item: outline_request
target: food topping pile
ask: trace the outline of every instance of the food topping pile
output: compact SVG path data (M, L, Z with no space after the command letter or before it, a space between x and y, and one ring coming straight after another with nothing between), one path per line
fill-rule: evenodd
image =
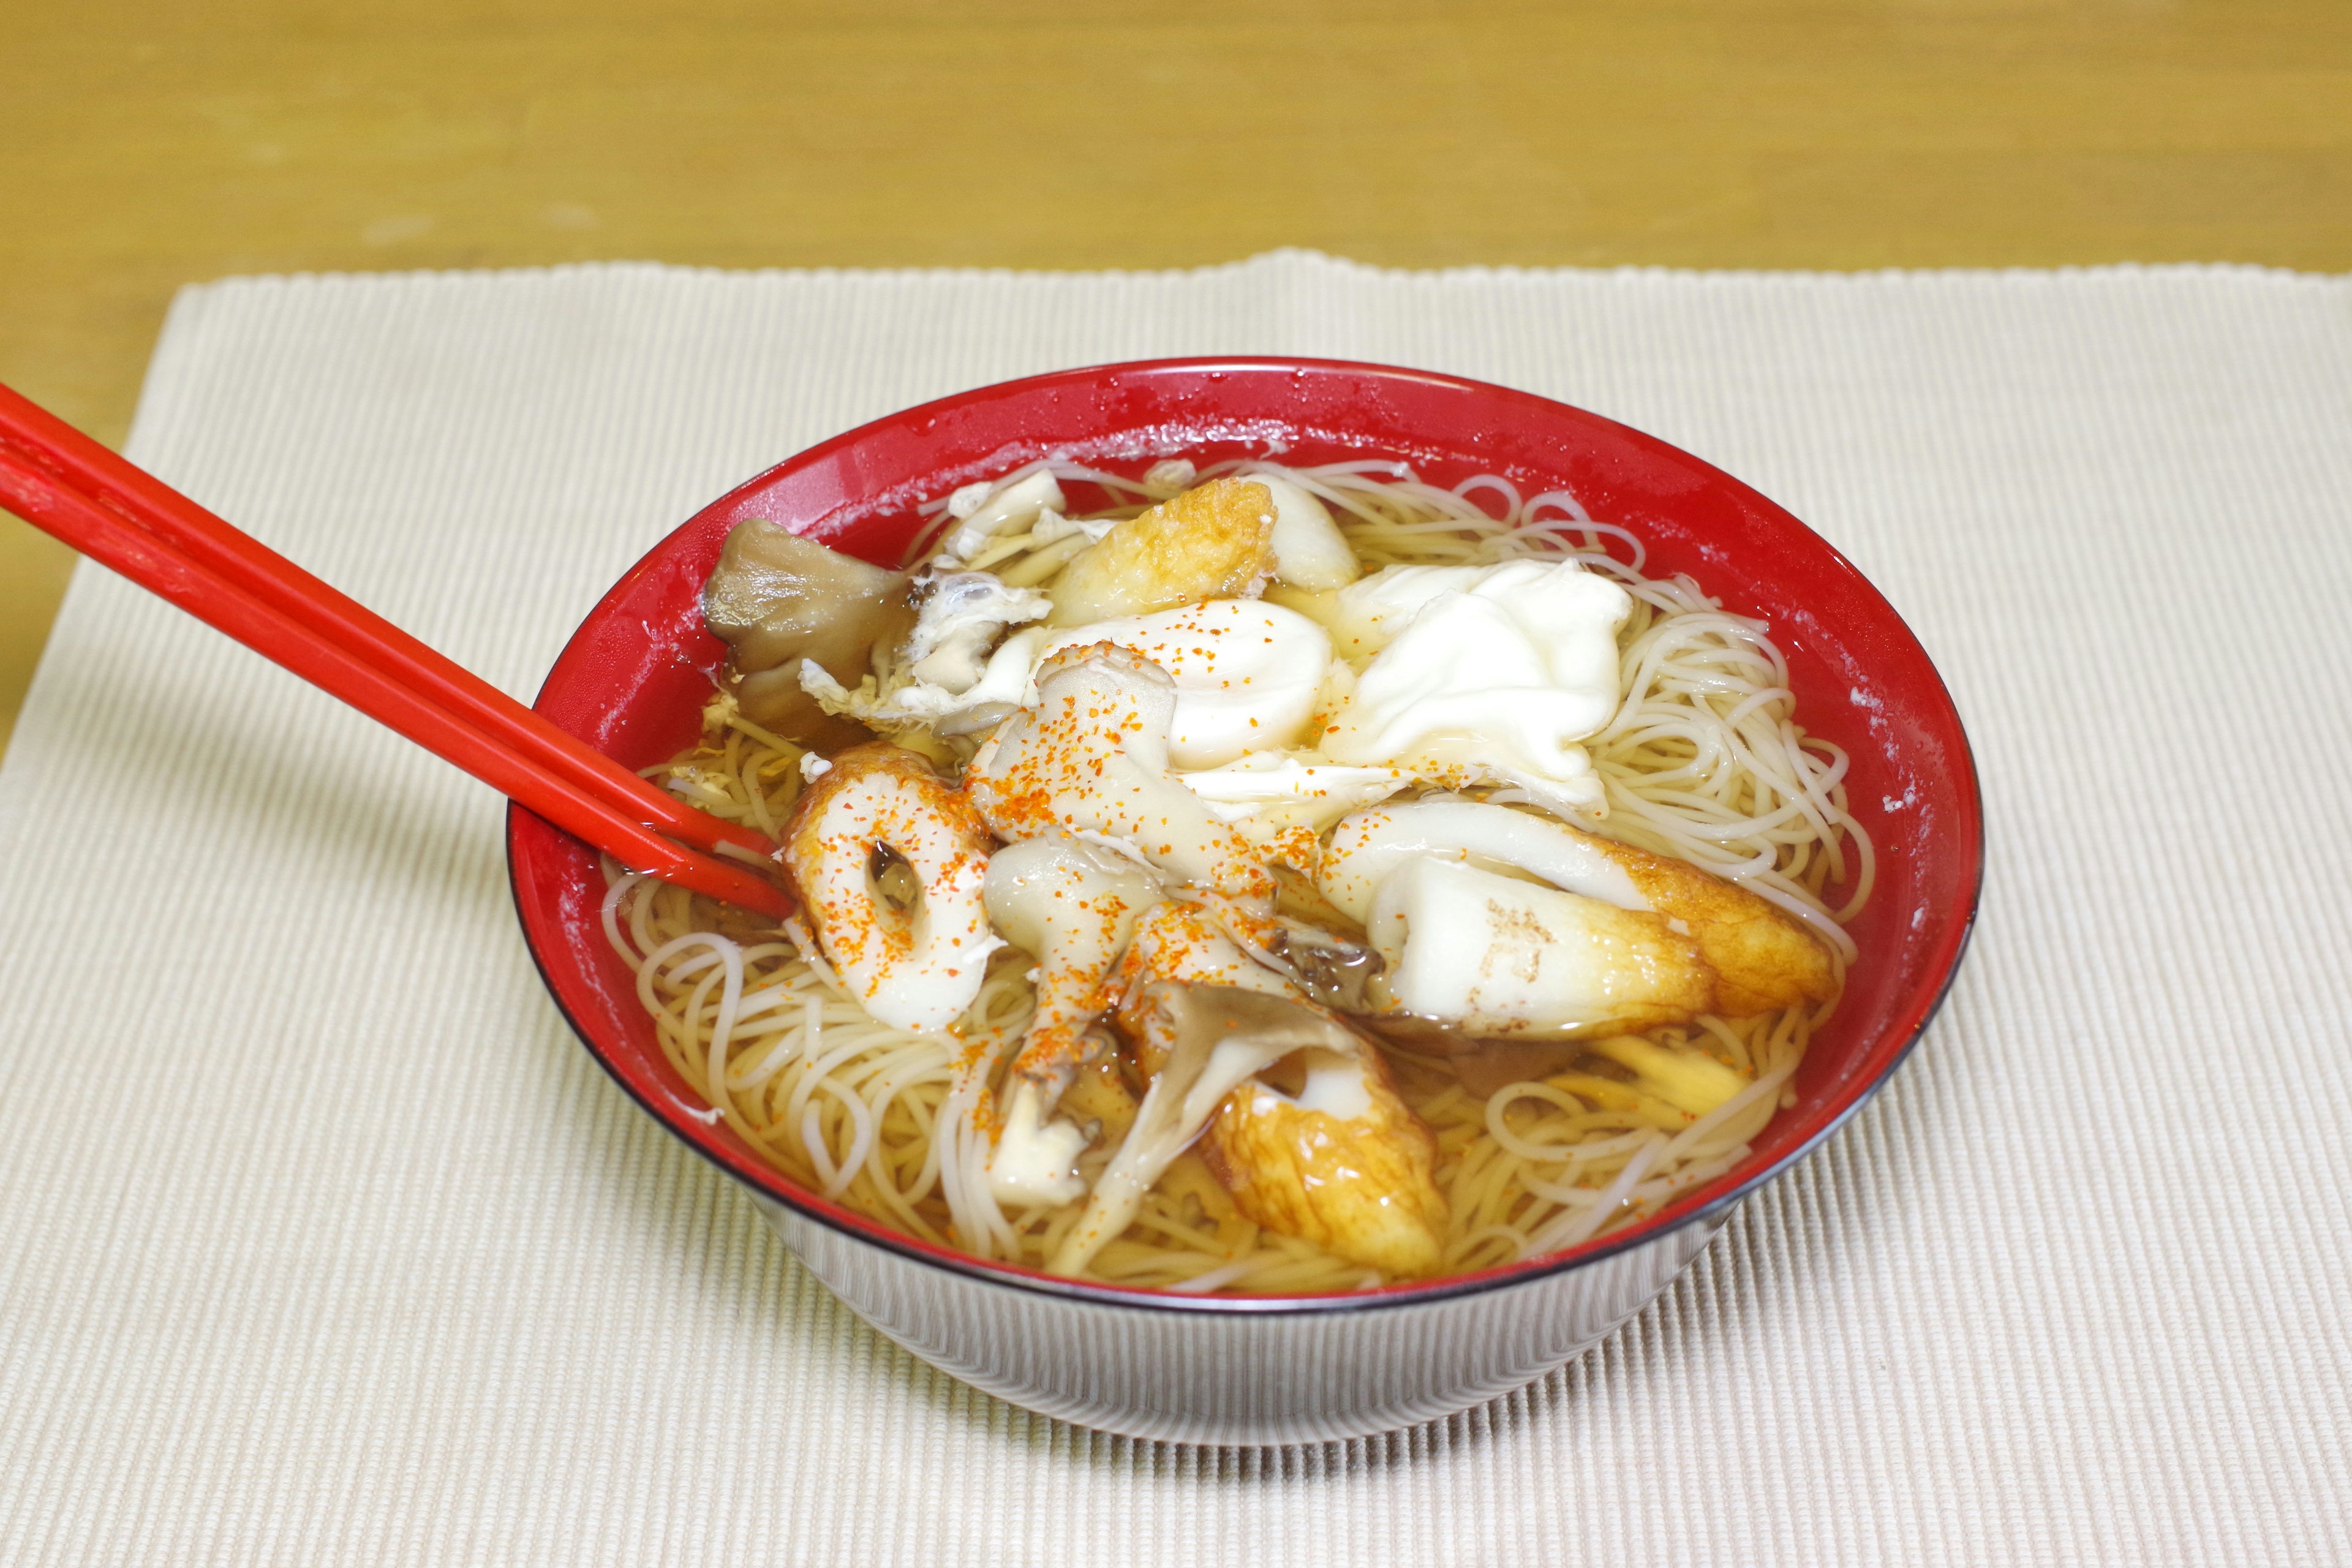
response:
M1817 895L1850 834L1832 770L1798 780L1828 847L1761 851L1756 888L1665 850L1675 789L1634 793L1643 773L1698 779L1727 765L1666 720L1628 731L1648 643L1681 610L1727 621L1684 581L1664 598L1631 571L1553 532L1467 529L1337 503L1380 485L1259 463L1203 478L1165 462L1094 516L1076 516L1048 464L956 492L914 569L887 571L757 520L736 527L704 595L707 621L730 651L703 750L667 770L670 785L712 809L773 810L803 919L762 938L703 910L681 937L643 936L646 996L700 1085L771 1145L800 1136L807 1163L838 1190L866 1178L894 1221L1069 1275L1108 1265L1106 1248L1183 1253L1178 1289L1249 1288L1265 1257L1324 1258L1370 1282L1429 1276L1585 1235L1673 1192L1674 1172L1724 1163L1700 1135L1738 1110L1757 1126L1841 984L1847 949ZM943 1052L927 1100L863 1078L763 1122L750 1061L792 1058L823 1088L824 1008L846 1002L891 1041L919 1036ZM1770 702L1800 766L1816 761L1761 656L1734 649L1749 700L1726 734ZM741 951L765 955L790 997L759 1045ZM697 942L744 941L721 997ZM1670 701L1721 717L1705 678ZM1781 808L1768 786L1738 809Z

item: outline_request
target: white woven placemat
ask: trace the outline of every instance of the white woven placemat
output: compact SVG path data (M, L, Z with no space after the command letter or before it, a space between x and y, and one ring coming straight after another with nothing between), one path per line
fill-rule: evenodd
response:
M1893 1086L1824 1152L1757 1199L1664 1300L1579 1364L1515 1397L1431 1428L1348 1446L1249 1454L1129 1444L1029 1417L935 1374L866 1330L790 1262L743 1198L634 1109L579 1049L538 987L503 888L499 801L450 770L94 567L78 574L0 778L0 1551L7 1563L372 1563L999 1564L2326 1563L2352 1561L2352 282L2222 268L1835 278L1597 273L1394 274L1293 253L1190 275L717 274L625 266L530 273L227 281L183 295L157 352L131 447L136 458L516 693L529 694L583 609L650 542L725 487L828 433L955 388L1060 365L1169 353L1290 352L1402 362L1515 384L1615 416L1739 473L1826 533L1887 592L1944 668L1979 750L1991 867L1979 939L1946 1014Z

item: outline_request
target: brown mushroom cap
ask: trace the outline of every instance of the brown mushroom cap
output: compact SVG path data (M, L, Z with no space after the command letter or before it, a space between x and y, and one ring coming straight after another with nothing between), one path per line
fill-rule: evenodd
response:
M909 574L885 570L803 538L763 519L740 522L730 533L702 596L708 627L730 647L726 679L747 719L776 733L825 751L871 739L870 731L853 721L826 713L799 683L802 662L812 660L845 685L855 686L871 666L876 647L894 647L913 626L916 612L908 605Z

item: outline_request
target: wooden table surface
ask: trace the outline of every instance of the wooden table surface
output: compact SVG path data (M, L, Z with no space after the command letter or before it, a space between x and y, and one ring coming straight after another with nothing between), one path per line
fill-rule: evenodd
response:
M119 445L167 300L180 284L256 271L489 267L618 257L724 266L984 264L1037 268L1182 267L1295 244L1399 267L1488 263L1837 268L2226 259L2326 271L2352 270L2352 5L2344 0L356 0L352 3L16 0L0 41L0 379ZM71 561L60 546L0 516L0 742L14 720Z

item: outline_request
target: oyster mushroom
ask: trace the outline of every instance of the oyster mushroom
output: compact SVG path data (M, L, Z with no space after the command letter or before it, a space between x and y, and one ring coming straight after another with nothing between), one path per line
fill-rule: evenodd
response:
M1015 531L1045 512L1059 513L1066 502L1054 474L1041 469L1009 481L979 482L958 490L950 500L949 510L954 521L942 542L939 554L943 562L955 564L970 561L982 553L995 536Z
M801 685L824 710L900 737L927 728L934 737L966 733L996 724L1021 704L1045 630L1007 633L1010 627L1045 616L1051 605L1041 593L1010 587L990 572L935 572L915 579L908 597L917 609L915 625L878 677L845 683L811 658L801 665Z
M1138 914L1157 898L1156 881L1133 862L1059 834L1017 842L997 852L990 861L983 887L983 901L992 922L1012 943L1035 955L1035 1009L1006 1085L1001 1128L989 1168L992 1189L1001 1203L1037 1205L1072 1202L1085 1191L1074 1163L1088 1140L1077 1124L1054 1115L1080 1068L1099 1054L1103 1037L1089 1027L1112 1000L1112 970L1128 946Z
M892 648L916 621L907 601L909 575L884 570L790 532L772 522L753 518L732 529L702 595L705 624L730 648L725 679L747 719L774 732L824 752L873 739L866 727L828 712L802 686L803 665L811 663L856 681L871 663L876 647Z

